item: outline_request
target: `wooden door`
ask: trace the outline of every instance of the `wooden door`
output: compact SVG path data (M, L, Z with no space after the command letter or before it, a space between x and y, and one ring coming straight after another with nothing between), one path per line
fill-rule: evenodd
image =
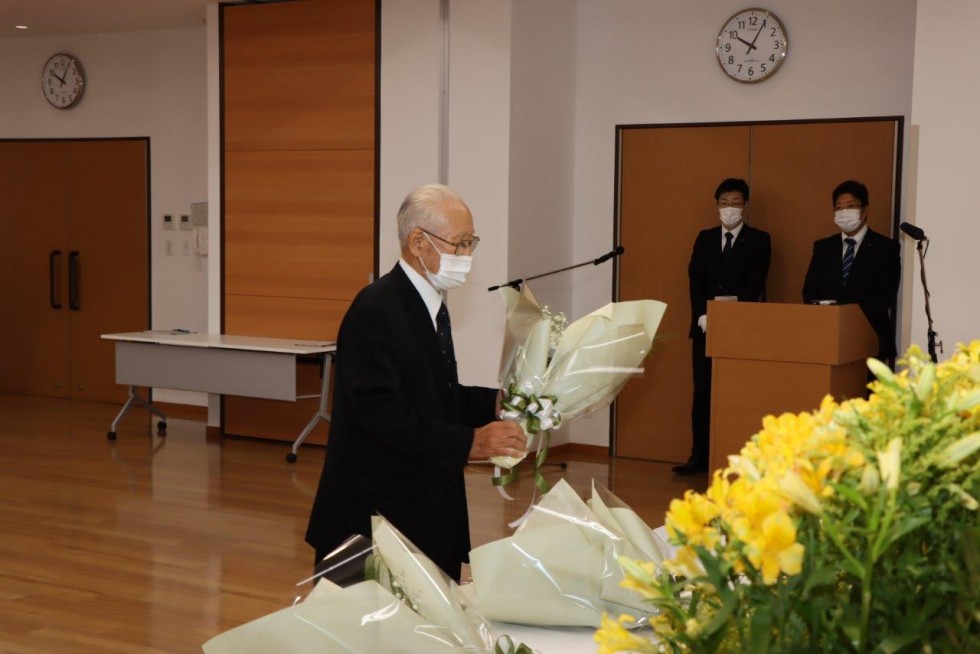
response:
M67 259L68 255L66 149L64 142L0 141L0 225L0 315L0 391L60 397L69 397L69 340L67 286Z
M148 263L147 142L143 140L96 140L68 142L67 173L70 257L74 259L77 272L75 303L70 308L70 369L72 398L122 403L126 396L126 388L115 383L113 343L100 339L102 333L144 330L149 327Z
M815 240L835 233L831 194L837 183L853 178L869 186L871 229L890 236L893 230L898 125L895 118L865 121L767 124L720 127L642 127L622 129L620 172L620 235L627 252L619 261L619 300L654 298L669 304L658 338L646 363L647 375L626 384L615 405L615 454L667 461L685 461L691 446L690 408L693 390L688 329L690 318L687 267L696 231L719 224L713 194L718 182L727 177L744 177L751 185L747 222L772 234L772 260L767 282L767 300L774 302L802 302L801 289Z
M666 302L668 306L652 353L645 363L646 374L627 383L615 404L616 433L615 455L669 461L686 461L691 449L691 407L693 390L691 344L688 333L691 318L687 267L697 233L718 223L714 192L718 184L727 177L747 177L749 168L749 126L726 127L635 129L623 130L621 143L620 240L627 252L619 260L619 296L622 301L649 298Z
M840 182L851 179L864 183L869 189L869 224L872 230L892 237L894 206L894 181L897 123L894 119L881 121L756 125L752 129L751 205L750 220L753 225L771 233L773 247L767 286L767 301L797 303L802 302L802 288L814 241L840 232L833 221L832 191Z

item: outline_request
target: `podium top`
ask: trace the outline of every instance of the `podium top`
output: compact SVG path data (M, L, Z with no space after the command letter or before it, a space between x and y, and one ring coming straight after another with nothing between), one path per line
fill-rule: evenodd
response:
M827 306L779 303L708 302L707 355L712 357L836 365L858 361L878 355L878 339L857 304Z

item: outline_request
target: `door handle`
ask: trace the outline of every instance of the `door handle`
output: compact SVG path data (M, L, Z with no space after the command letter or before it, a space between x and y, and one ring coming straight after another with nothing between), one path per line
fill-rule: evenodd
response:
M68 265L69 263L69 308L72 310L80 310L79 295L79 251L71 251L69 254Z
M58 300L58 294L56 291L56 281L57 277L56 268L56 261L61 255L61 251L56 249L49 252L49 302L52 309L61 309L62 305Z

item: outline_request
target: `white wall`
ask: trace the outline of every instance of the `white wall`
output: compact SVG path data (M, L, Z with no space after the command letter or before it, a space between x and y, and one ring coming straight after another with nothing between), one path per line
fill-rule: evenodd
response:
M573 235L571 228L573 190L575 118L576 7L565 0L526 0L513 4L511 75L510 178L508 279L528 277L571 265ZM570 313L572 306L572 274L563 273L532 282L531 286L540 302Z
M980 78L977 71L976 35L980 32L980 4L972 0L919 0L917 7L912 122L919 127L919 147L914 222L922 227L932 242L926 261L934 326L944 344L946 356L953 352L955 343L980 338L980 294L976 287L980 276L980 259L976 253L980 237L980 187L977 183L977 154L980 150L980 129L976 128L977 108L980 104ZM915 260L913 276L912 339L926 349L927 327L922 289L919 280L919 262Z
M482 239L474 258L474 268L465 286L449 295L449 305L453 318L453 334L460 365L460 378L465 384L496 385L503 336L504 316L500 299L486 290L507 278L508 241L510 93L511 49L511 1L487 2L483 0L452 0L450 14L451 43L450 54L448 184L461 193L472 210L477 232Z
M575 116L574 110L576 47L576 5L566 0L523 0L512 4L512 19L509 188L509 231L506 280L529 277L571 265L573 238L571 227L573 192ZM573 305L573 274L561 273L529 283L539 302L571 315ZM553 445L569 442L570 429L562 429L553 433Z
M473 212L477 232L482 238L467 285L448 294L461 379L466 384L495 385L502 340L503 315L499 299L487 293L486 288L507 277L510 68L510 1L453 0L450 9L448 147L448 184L460 193ZM400 256L394 227L397 210L406 193L418 185L438 181L440 141L439 109L443 63L443 33L438 0L386 0L382 6L382 60L380 273L387 272Z
M443 52L439 0L383 0L381 16L381 97L379 266L381 275L387 272L401 256L396 231L396 215L401 203L408 192L419 186L438 181L439 165L439 116Z
M915 38L915 0L890 0L798 2L790 0L773 0L765 5L784 21L790 42L788 56L781 70L763 84L745 85L729 81L718 66L714 50L717 34L728 17L746 5L737 0L703 3L680 0L619 0L612 6L603 0L579 0L575 115L574 232L573 261L589 259L612 245L616 124L711 122L824 118L910 114L912 54L909 45ZM612 267L585 268L575 274L574 313L580 315L611 300ZM608 411L602 411L571 426L574 442L601 445L608 444Z
M182 242L191 238L191 232L162 232L161 223L163 213L189 214L192 202L206 201L205 34L204 27L122 33L0 38L0 79L5 87L0 97L0 138L150 137L151 187L151 284L153 327L207 331L207 261L195 255L182 256ZM51 108L40 92L40 74L47 57L57 52L69 52L81 60L87 79L85 95L77 107L66 111ZM201 404L204 396L172 391L157 393L157 399ZM173 239L174 256L164 256L164 240Z

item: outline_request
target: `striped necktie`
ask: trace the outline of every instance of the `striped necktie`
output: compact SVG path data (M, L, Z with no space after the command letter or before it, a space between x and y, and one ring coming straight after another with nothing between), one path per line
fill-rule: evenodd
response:
M846 285L854 262L855 252L856 240L852 238L846 238L844 241L846 245L846 250L842 262L842 282Z

